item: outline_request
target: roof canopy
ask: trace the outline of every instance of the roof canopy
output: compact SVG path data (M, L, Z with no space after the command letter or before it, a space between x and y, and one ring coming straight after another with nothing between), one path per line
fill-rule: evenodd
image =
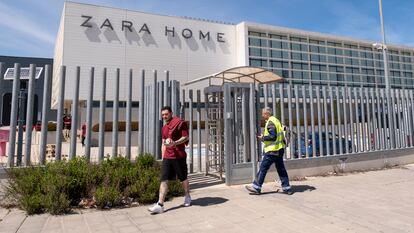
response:
M236 67L225 70L218 73L192 80L183 85L189 85L203 81L208 80L210 86L214 82L221 81L222 86L225 82L242 83L270 83L282 81L283 79L282 77L268 70L262 68L246 66Z

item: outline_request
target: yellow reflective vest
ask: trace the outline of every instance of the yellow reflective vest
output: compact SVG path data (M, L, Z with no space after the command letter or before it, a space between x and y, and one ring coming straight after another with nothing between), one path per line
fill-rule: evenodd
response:
M273 151L278 151L283 148L285 147L285 145L283 141L283 128L280 122L276 117L272 116L266 121L266 123L265 128L263 136L267 136L269 135L268 126L269 122L271 122L275 125L277 136L275 141L263 141L264 147L264 151L265 153Z

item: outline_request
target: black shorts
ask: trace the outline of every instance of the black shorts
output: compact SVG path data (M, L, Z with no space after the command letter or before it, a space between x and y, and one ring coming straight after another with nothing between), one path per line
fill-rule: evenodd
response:
M187 167L186 158L181 158L177 159L163 159L162 163L161 180L162 181L172 180L176 180L178 176L179 181L185 181L187 178L188 170L187 172Z

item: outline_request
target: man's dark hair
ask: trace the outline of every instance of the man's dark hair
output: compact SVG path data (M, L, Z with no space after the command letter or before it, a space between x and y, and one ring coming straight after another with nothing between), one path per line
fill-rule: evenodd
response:
M172 112L172 110L170 106L166 106L162 107L161 111L168 110L170 112Z

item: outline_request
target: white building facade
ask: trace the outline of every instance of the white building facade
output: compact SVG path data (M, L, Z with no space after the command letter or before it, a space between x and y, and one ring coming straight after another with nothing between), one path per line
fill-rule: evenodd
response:
M120 101L125 100L127 76L131 68L134 73L134 83L137 87L141 69L146 69L146 83L152 82L152 70L158 70L158 79L165 79L164 70L170 70L170 77L183 83L233 67L250 65L268 69L278 74L291 83L306 84L310 82L318 85L383 87L385 85L382 52L373 47L374 42L267 25L243 22L236 24L231 24L181 17L160 15L86 4L66 2L63 11L56 43L54 62L53 94L52 102L55 106L57 102L59 69L62 64L67 67L65 99L70 100L73 95L76 65L81 67L80 99L84 101L87 97L88 78L91 67L95 67L95 86L94 99L98 101L103 69L107 68L108 87L107 100L113 99L113 92L110 87L114 86L116 68L120 68L121 79L120 84ZM391 88L414 88L413 74L414 48L388 45ZM138 101L139 91L133 91L133 100ZM201 88L202 83L191 88Z

